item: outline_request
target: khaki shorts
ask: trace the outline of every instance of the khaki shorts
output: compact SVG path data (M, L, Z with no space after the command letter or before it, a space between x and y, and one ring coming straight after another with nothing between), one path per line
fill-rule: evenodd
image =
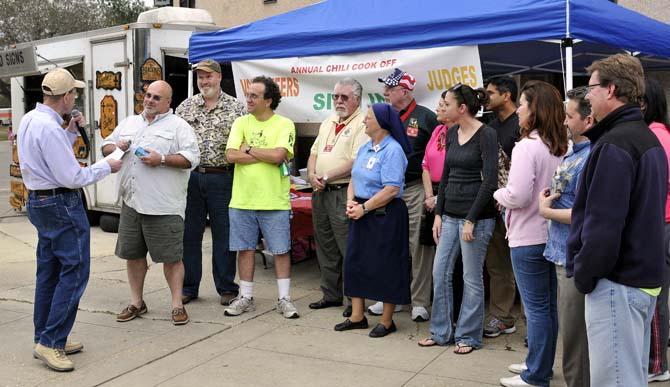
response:
M148 251L152 259L155 263L171 263L181 261L183 256L183 243L184 221L180 215L146 215L138 213L124 203L122 206L115 254L121 258L128 260L145 259Z

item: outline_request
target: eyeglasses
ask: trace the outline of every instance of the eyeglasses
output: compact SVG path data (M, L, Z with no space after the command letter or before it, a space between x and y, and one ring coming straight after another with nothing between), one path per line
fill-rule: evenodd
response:
M348 102L349 98L351 98L347 95L343 94L333 94L332 97L334 101L338 101L336 100L340 99L344 102Z
M261 96L251 93L247 93L245 96L246 98L254 100L262 98L261 97Z
M145 93L145 98L148 99L158 102L165 98L165 97L154 94L148 93L149 92Z
M598 86L605 86L601 83L596 83L598 84L590 84L586 86L587 91L589 92L594 88Z

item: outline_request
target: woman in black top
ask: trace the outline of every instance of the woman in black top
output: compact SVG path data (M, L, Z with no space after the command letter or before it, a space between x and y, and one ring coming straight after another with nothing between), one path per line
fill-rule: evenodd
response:
M484 307L483 265L489 241L493 231L496 211L492 195L497 186L497 166L498 148L496 131L478 121L475 117L481 106L486 104L488 96L482 88L474 90L467 85L457 84L450 89L445 97L446 117L456 123L449 131L447 138L447 155L438 191L433 232L437 247L433 268L434 294L431 323L431 337L418 342L420 346L445 345L456 342L456 354L467 354L482 346ZM452 279L455 261L462 253L464 286L463 298L455 332L452 327L453 301L453 283Z

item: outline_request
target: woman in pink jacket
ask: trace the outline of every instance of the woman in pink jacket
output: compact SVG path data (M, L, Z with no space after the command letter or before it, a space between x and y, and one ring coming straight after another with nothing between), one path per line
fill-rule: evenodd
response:
M529 81L523 86L517 112L521 129L520 138L512 153L508 184L494 193L495 200L505 208L505 222L508 230L507 234L511 251L513 269L527 318L528 354L525 363L511 365L508 370L519 375L500 379L502 386L549 386L555 353L558 330L557 303L557 279L554 264L544 258L543 253L547 239L547 222L539 213L538 198L540 191L550 185L553 174L567 150L567 131L563 123L565 116L563 103L557 89L548 83L540 81Z
M666 271L666 280L657 299L655 312L652 320L650 346L648 377L648 382L665 381L670 380L670 374L668 370L667 347L669 332L668 291L668 281L670 274ZM642 105L645 121L649 126L651 130L658 138L666 153L670 167L670 121L665 93L659 82L653 79L647 78L645 83L645 94ZM666 202L665 217L665 250L666 270L670 261L670 180L669 182Z

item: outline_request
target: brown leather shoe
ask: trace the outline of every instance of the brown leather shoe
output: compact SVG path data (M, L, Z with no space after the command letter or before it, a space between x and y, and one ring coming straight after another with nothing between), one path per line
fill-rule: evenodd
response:
M143 300L140 309L131 304L122 310L116 317L116 322L126 322L132 320L141 315L147 313L148 309L144 301Z
M223 293L220 298L220 304L225 306L229 306L231 301L236 297L237 297L237 293Z
M187 304L192 301L198 298L197 296L183 295L181 297L182 304Z
M188 323L189 322L189 318L187 313L184 307L180 307L182 308L173 308L172 313L172 320L174 325L183 325Z

